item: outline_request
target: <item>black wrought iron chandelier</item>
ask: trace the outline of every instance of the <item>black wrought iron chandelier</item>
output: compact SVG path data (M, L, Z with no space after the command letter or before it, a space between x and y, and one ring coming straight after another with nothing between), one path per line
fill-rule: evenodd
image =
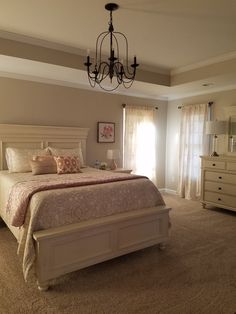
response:
M108 31L100 33L97 38L96 45L96 51L94 63L94 67L90 59L89 53L87 56L87 60L84 64L87 68L88 77L90 85L93 87L95 87L97 83L101 88L107 91L112 91L118 88L122 84L126 88L130 88L134 80L136 73L136 69L139 64L137 64L136 56L134 56L134 61L130 66L128 63L128 41L126 37L123 33L119 32L115 32L112 21L112 12L120 7L115 3L109 3L104 6L106 10L110 11L110 18ZM102 60L103 46L105 39L110 41L110 54L106 61ZM118 42L118 37L124 40L125 48L124 54L120 54ZM110 79L110 83L111 87L107 89L107 83L106 79ZM124 63L121 61L124 55Z

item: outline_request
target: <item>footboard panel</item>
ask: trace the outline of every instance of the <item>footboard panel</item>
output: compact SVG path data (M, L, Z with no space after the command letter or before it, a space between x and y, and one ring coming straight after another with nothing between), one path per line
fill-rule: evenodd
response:
M149 208L115 215L56 228L35 232L33 236L36 242L37 255L36 266L39 287L44 290L48 287L49 280L57 277L63 274L70 272L134 251L160 243L164 243L168 240L169 212L170 208L163 206L156 206L158 207Z

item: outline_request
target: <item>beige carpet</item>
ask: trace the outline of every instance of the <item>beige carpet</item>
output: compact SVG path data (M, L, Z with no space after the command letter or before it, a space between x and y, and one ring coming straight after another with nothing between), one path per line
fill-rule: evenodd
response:
M180 314L189 313L196 314L200 313L213 314L236 314L236 213L228 211L213 209L202 209L198 202L187 201L171 195L165 195L166 203L173 208L171 212L172 229L169 243L165 251L159 251L157 247L153 247L137 252L69 274L57 280L51 290L45 293L39 292L35 285L28 285L24 283L16 251L17 246L14 238L4 225L0 226L0 314L27 313L77 313L81 314L92 313L106 314L119 313L157 313Z

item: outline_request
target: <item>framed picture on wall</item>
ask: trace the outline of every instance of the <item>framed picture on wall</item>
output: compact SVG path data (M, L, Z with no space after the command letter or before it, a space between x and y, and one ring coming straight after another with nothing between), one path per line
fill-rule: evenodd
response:
M98 122L97 125L97 142L100 143L114 143L115 141L115 123L109 122Z

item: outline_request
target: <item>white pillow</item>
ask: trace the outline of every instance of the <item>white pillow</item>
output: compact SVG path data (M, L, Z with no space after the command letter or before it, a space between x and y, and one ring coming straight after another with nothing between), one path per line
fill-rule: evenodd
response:
M81 143L78 148L61 148L47 147L48 151L54 156L78 156L78 157L80 161L80 165L83 167L85 167L82 151L81 147Z
M41 156L48 155L48 153L46 149L25 149L8 147L7 149L6 147L6 159L9 172L29 172L31 171L30 160L31 160L33 156Z

